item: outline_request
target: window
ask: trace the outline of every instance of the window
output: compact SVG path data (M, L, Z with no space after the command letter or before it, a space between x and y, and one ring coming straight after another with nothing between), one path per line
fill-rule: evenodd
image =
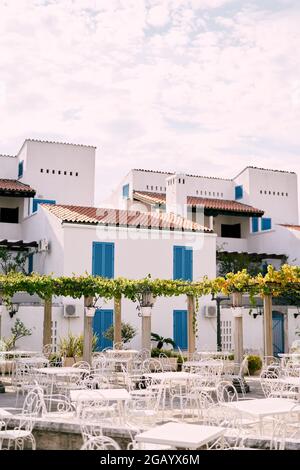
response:
M235 200L238 200L243 198L243 187L241 184L240 186L236 186L235 189Z
M39 199L34 198L33 201L32 207L32 211L33 213L37 212L39 204L56 204L56 202L55 200Z
M23 174L24 166L24 161L20 161L22 162L19 162L18 167L18 178L22 178Z
M261 229L262 231L271 230L272 227L271 218L262 218L261 221Z
M108 278L114 278L114 243L100 242L93 242L92 255L92 274L95 276L100 276Z
M49 169L48 170L47 168L46 173L49 174Z
M31 253L30 255L29 253L28 260L28 274L32 273L33 271L33 253Z
M59 176L61 173L60 169L58 172Z
M78 172L76 172L75 174L76 178L78 176Z
M0 208L0 222L5 223L18 223L19 221L19 209L17 208L2 208L4 207Z
M253 217L252 220L252 233L255 233L259 231L259 221L258 217Z
M173 280L180 279L189 281L193 281L193 251L192 247L180 246L173 246Z
M146 187L147 191L149 189L149 185L147 185Z
M235 224L231 225L227 224L221 224L221 237L232 238L241 238L241 225L239 224Z
M43 173L43 169L40 169L40 172Z
M129 197L129 184L127 184L123 186L122 190L122 194L124 199L128 199Z
M55 174L55 170L52 170L52 174Z
M70 172L70 176L72 176L72 174L74 173Z

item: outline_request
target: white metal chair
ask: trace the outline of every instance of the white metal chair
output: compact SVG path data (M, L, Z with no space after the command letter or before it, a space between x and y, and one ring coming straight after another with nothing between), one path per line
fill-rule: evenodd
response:
M98 436L88 439L90 440L85 441L81 448L81 450L121 450L121 449L118 443L111 438L104 436Z
M6 424L6 428L0 430L0 449L3 449L3 443L7 441L7 449L10 449L13 445L15 450L23 450L25 442L29 442L33 451L36 449L36 443L32 432L36 417L38 416L42 408L42 404L39 393L33 390L26 395L23 406L21 415L15 415L14 418L19 418L19 425L13 429L8 429L9 421Z

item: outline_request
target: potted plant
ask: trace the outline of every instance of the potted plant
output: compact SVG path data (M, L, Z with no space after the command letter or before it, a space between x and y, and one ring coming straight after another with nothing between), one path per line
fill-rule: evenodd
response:
M69 333L67 337L63 338L61 338L59 342L58 347L59 352L63 359L63 365L67 367L73 365L76 361L76 356L78 356L80 352L79 339L79 337L70 333Z
M32 330L26 327L24 323L18 318L17 318L14 325L11 329L11 336L7 338L2 338L0 346L0 350L5 351L10 351L16 349L16 342L20 339L24 337L31 336L32 334ZM14 367L15 361L10 360L9 354L5 360L4 364L1 365L1 373L12 373Z
M260 356L256 355L249 355L248 358L248 368L250 375L259 375L261 371L262 367L262 360Z

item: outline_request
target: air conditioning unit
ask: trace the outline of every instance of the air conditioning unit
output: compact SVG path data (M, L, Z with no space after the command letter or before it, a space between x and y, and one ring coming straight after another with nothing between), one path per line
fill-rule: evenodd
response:
M216 317L217 312L216 310L216 306L214 305L206 305L204 309L204 316L207 318L211 318Z
M64 317L67 318L76 318L80 317L80 313L82 313L83 309L84 308L80 305L76 304L65 304L64 307Z
M49 250L49 243L47 239L41 239L38 244L38 251L40 252L44 252Z

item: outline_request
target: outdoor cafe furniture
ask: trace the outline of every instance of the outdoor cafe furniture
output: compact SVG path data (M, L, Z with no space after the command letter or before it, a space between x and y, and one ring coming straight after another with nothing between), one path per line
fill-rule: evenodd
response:
M219 439L225 433L226 429L222 427L214 426L208 426L192 424L169 422L152 428L135 436L135 441L138 443L146 443L168 445L176 448L191 449L197 449Z
M38 368L32 369L37 372L36 377L38 384L41 378L43 382L42 376L46 377L49 382L49 393L51 396L54 392L55 385L58 389L66 391L72 383L72 378L75 377L78 381L82 375L82 374L86 374L86 371L83 369L71 367L47 367L43 368Z
M47 358L43 357L32 356L34 357L29 357L23 358L25 357L19 358L18 358L16 362L19 364L26 364L33 367L40 367L47 366L49 365L49 361Z
M222 406L229 408L236 411L242 415L246 415L254 417L258 420L260 434L262 434L263 428L263 422L265 418L274 417L283 417L287 419L293 413L300 414L300 405L296 401L283 398L265 398L261 399L257 399L228 402L222 403Z
M77 403L77 415L80 416L82 407L86 403L90 403L94 402L97 403L97 401L104 400L108 402L116 402L117 404L119 415L121 422L124 422L125 418L125 403L131 400L131 396L126 389L100 389L96 390L70 390L70 397L71 401Z

